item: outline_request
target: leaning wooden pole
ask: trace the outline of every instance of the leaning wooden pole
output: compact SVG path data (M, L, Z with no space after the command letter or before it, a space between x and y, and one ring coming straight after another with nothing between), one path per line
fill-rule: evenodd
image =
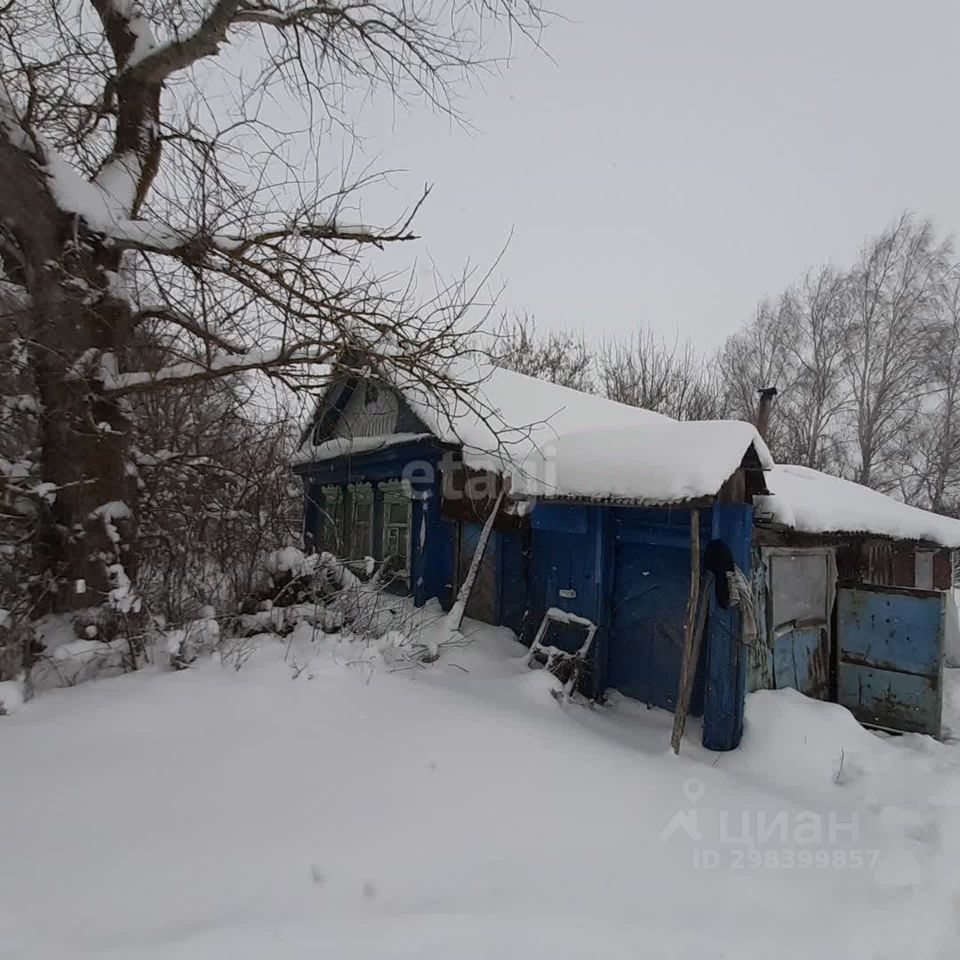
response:
M699 651L699 632L697 628L697 618L700 584L700 557L699 510L693 508L690 512L690 582L684 626L683 648L680 678L671 741L673 752L678 755L691 696L693 681L696 670Z
M445 617L440 640L428 641L422 662L432 662L438 658L440 646L451 641L459 632L472 589L482 562L494 523L499 512L505 495L505 486L500 491L481 531L467 575L450 610Z

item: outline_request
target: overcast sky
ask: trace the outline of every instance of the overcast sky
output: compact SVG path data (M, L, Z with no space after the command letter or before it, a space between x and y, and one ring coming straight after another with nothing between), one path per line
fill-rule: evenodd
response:
M393 180L399 201L428 181L435 189L417 225L425 239L414 253L453 274L466 260L489 265L513 232L499 275L508 285L500 300L507 310L531 311L544 326L584 328L593 335L627 331L643 322L668 335L679 329L711 347L749 317L759 297L777 292L821 261L849 264L865 236L876 232L906 207L931 218L948 234L960 224L960 3L866 0L598 0L592 3L553 0L552 8L572 18L551 28L543 40L553 60L521 45L509 70L468 92L462 107L476 127L471 132L421 108L391 120L388 111L362 120L368 152L389 167L409 171Z

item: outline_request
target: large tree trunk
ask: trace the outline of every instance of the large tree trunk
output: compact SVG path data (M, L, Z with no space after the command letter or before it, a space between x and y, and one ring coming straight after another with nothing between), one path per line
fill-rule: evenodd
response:
M52 501L43 507L38 525L35 559L45 601L40 607L62 611L98 605L109 598L113 589L122 589L113 599L121 602L127 582L135 581L138 563L135 537L136 479L128 467L128 428L116 403L98 397L90 381L64 384L51 369L38 369L38 383L45 411L41 426L41 476L58 488Z
M129 334L130 308L109 291L109 277L121 267L119 254L106 248L86 231L79 237L76 219L60 210L49 193L43 172L31 158L0 137L0 161L20 175L0 178L0 206L16 225L23 256L5 266L22 283L31 305L29 356L37 397L41 405L38 432L41 504L33 549L37 612L74 609L100 604L117 584L119 563L125 569L121 581L136 575L135 522L135 478L128 469L128 430L118 402L104 397L99 381L103 351L114 353L124 348ZM120 503L126 504L130 519L124 517Z

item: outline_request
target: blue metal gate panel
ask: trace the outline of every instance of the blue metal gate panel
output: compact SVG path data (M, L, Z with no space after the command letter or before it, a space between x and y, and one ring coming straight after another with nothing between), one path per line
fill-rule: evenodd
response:
M840 588L837 601L838 669L838 701L850 709L861 722L896 730L918 732L939 736L942 694L943 621L944 598L941 593L862 585Z

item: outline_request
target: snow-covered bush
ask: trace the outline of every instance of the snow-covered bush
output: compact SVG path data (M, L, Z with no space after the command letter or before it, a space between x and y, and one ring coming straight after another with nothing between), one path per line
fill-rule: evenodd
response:
M282 409L269 422L256 419L251 402L252 384L217 382L135 398L138 413L136 457L141 486L140 509L140 539L144 548L139 582L150 609L175 624L200 618L201 607L210 605L222 614L235 611L246 598L268 594L272 578L263 559L299 540L303 493L294 482L287 463L290 443L297 433Z
M0 716L5 716L13 713L23 702L25 698L24 686L22 682L13 680L0 681Z
M221 635L221 629L213 607L205 606L201 611L201 618L187 622L181 627L166 631L164 635L165 648L170 657L170 662L174 669L182 669L192 663L202 654L211 652L219 643Z

